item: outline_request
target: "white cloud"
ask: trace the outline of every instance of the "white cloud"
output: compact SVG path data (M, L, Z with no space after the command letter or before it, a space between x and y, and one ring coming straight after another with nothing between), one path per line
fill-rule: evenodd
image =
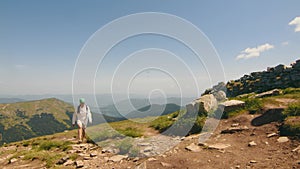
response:
M22 69L26 68L26 65L18 64L16 65L14 65L16 69Z
M285 41L281 43L282 46L286 46L290 43L287 41Z
M245 50L241 51L239 55L236 58L237 60L242 59L247 59L257 57L259 57L261 52L263 52L271 49L275 47L274 46L267 43L253 48L246 48Z
M295 32L300 32L300 15L299 17L295 17L290 23L289 21L289 25L295 25L296 27L295 28Z
M15 65L16 68L21 68L25 67L25 65Z

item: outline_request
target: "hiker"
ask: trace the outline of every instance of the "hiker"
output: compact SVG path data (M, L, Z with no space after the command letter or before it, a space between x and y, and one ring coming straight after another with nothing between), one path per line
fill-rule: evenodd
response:
M72 122L73 128L75 125L75 121L76 121L78 128L78 137L79 141L77 142L81 143L85 137L87 124L88 122L92 123L92 118L91 114L90 109L85 103L85 99L84 98L80 98L79 100L80 104L77 108L77 109L73 114Z

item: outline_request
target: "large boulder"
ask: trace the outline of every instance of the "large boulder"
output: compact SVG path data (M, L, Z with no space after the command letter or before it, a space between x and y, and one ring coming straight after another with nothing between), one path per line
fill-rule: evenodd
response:
M186 105L187 113L188 114L196 115L194 114L202 115L206 115L216 110L218 106L218 104L217 100L214 96L213 94L202 95L199 99L197 99Z
M216 110L218 106L218 104L217 100L214 96L213 94L207 94L209 95L205 95L196 100L196 103L197 101L199 105L199 109L198 114L204 114L208 115L207 114L212 112Z
M226 98L226 93L224 91L220 90L220 91L213 93L213 94L217 100L219 102L224 101L228 98Z
M198 113L199 108L199 104L195 101L192 101L192 102L186 105L187 114L190 115L196 115L194 114Z
M226 101L222 103L219 104L219 108L222 109L223 109L224 112L234 111L235 110L243 108L245 106L245 102L244 101L236 100L229 100L227 101Z

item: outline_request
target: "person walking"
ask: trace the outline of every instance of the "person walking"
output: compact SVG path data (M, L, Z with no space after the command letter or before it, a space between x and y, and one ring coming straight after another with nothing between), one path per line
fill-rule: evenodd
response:
M80 98L79 100L80 104L77 108L77 109L73 114L72 122L73 128L75 125L75 121L78 127L78 141L79 143L83 142L84 137L85 139L86 133L86 129L88 122L92 123L92 116L90 110L90 108L85 104L85 100L84 98Z

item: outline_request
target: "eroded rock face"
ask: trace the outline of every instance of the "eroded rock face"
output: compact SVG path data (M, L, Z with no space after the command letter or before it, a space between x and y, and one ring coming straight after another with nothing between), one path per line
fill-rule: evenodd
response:
M192 115L196 115L197 114L202 115L200 114L206 115L211 112L212 112L217 109L217 107L218 103L216 98L215 98L213 94L206 94L208 95L204 95L190 103L186 105L187 113Z
M219 91L213 94L217 100L219 102L224 101L228 98L226 98L226 93L225 92L221 90L222 91Z
M204 112L202 113L208 114L208 113L213 111L217 109L217 105L218 105L216 98L215 99L214 95L210 94L209 95L205 95L199 98L201 99L197 100L199 104L199 111L197 112L201 113Z

